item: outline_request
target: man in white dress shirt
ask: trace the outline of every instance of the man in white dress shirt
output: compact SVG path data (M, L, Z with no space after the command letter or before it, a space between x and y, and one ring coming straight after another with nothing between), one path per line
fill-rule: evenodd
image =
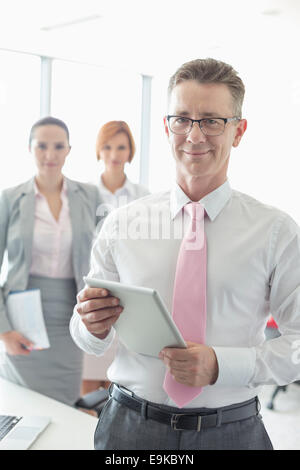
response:
M181 240L173 233L179 233L183 215L182 209L189 201L199 201L205 208L205 230L207 241L207 309L206 344L189 344L187 350L166 348L158 358L132 353L120 340L116 357L108 372L108 377L114 384L111 397L104 410L95 434L95 449L272 449L272 445L262 422L257 394L262 384L287 384L300 378L300 367L295 352L300 336L300 231L295 222L286 214L232 189L226 177L231 149L238 146L248 124L242 117L244 86L233 67L213 59L191 61L181 66L170 79L168 114L163 121L176 165L177 182L170 192L151 195L116 211L108 217L92 251L90 276L157 289L171 312L176 263ZM109 296L105 290L86 288L78 294L78 302L71 321L71 333L76 343L87 352L100 355L110 346L115 334L113 326L122 311L117 299ZM191 387L202 386L202 392L184 408L178 408L165 392L163 384L167 367L176 381ZM265 343L264 332L270 312L279 326L281 336ZM120 221L125 219L128 227L139 227L140 236L118 236ZM169 236L152 236L163 231L166 220L169 225ZM157 209L162 211L162 218L152 217Z

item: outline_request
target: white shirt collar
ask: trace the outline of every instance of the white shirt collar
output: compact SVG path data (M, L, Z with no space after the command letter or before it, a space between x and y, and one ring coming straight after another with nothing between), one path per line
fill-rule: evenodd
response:
M229 200L232 194L232 190L227 179L223 184L200 200L199 202L204 206L205 210L211 221L213 221L218 215ZM180 186L176 182L170 194L170 206L171 216L173 220L176 216L188 202L191 202L190 198L186 195Z
M135 194L134 185L126 176L125 184L124 182L123 189L126 189L131 196L134 196Z

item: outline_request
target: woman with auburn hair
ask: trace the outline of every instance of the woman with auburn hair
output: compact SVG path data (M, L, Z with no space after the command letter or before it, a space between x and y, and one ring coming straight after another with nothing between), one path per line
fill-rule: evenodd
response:
M96 145L96 154L98 160L103 161L105 168L100 178L100 193L105 203L115 208L125 204L149 194L149 190L145 187L139 184L132 183L127 177L124 170L126 164L131 162L135 153L135 143L129 127L127 123L123 121L109 121L100 128L97 138Z
M106 205L106 213L115 208L117 208L149 194L149 190L145 187L139 184L132 183L127 177L124 170L125 164L131 162L135 153L135 143L129 127L127 123L123 121L110 121L103 125L99 130L96 143L96 153L98 161L103 161L105 168L100 178L100 190L101 198ZM113 360L115 352L115 343L105 355L98 357L85 354L82 388L82 395L90 392L100 387L101 385L107 387L106 371Z

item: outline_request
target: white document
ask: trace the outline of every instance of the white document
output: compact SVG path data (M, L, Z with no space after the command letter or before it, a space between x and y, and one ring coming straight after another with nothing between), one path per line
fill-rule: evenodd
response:
M24 291L9 293L6 306L11 324L15 330L23 334L28 339L34 343L33 349L37 350L49 348L50 345L44 321L42 307L40 289L33 289Z

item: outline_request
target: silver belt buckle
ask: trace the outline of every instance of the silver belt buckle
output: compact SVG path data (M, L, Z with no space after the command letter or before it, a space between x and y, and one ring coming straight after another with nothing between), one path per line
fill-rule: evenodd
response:
M190 416L186 414L172 414L171 419L171 428L176 431L182 431L186 430L178 427L177 428L178 421L180 417L185 416ZM199 432L200 432L201 428L201 416L197 416L197 427L196 431Z

